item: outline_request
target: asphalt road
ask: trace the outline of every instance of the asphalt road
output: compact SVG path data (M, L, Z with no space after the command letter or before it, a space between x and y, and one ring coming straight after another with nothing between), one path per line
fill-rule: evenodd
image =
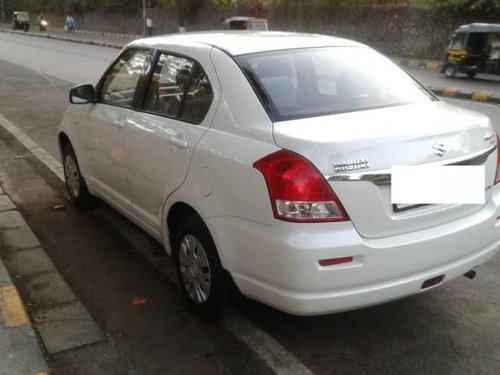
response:
M86 212L76 212L68 205L62 183L12 137L0 130L0 179L38 237L52 260L79 298L91 312L108 337L105 342L58 354L52 358L52 366L59 374L124 374L194 373L205 374L233 373L238 374L293 373L297 367L287 362L291 357L316 374L500 374L500 255L481 268L475 281L460 278L426 293L383 305L357 311L312 318L293 317L243 298L233 298L219 323L207 324L197 319L182 300L171 263L158 244L118 213L103 203ZM51 154L57 157L56 128L67 105L67 91L76 82L95 82L117 50L0 33L0 114L8 118ZM471 108L490 115L496 130L500 131L500 108L491 105L453 100L454 104ZM136 296L145 296L147 303L138 307L129 302ZM66 206L65 210L53 211L52 206L62 201ZM270 362L263 352L279 353Z
M500 92L500 76L479 74L473 79L469 79L465 74L458 74L452 78L447 78L437 70L429 70L405 67L405 70L411 75L426 86L430 86L436 88L452 87L470 91L483 90L483 91Z
M97 83L104 70L118 53L117 49L86 45L38 37L27 36L21 33L15 34L0 33L0 59L31 69L37 72L46 79L48 84L52 84L51 77L55 77L74 84L81 83Z

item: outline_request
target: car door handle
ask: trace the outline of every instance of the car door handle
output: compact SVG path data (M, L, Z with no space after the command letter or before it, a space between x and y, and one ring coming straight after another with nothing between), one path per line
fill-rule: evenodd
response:
M113 127L118 128L124 128L125 124L124 122L119 121L115 120L114 122L113 120Z
M170 143L180 148L187 148L188 146L188 142L184 140L178 138L172 137L170 137L169 140Z

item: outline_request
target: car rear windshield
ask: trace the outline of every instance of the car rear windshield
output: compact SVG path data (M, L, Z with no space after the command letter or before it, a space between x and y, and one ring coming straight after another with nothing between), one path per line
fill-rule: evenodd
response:
M436 100L434 96L384 56L367 47L332 47L277 51L237 56L236 60L249 80L273 120L277 121L348 112Z

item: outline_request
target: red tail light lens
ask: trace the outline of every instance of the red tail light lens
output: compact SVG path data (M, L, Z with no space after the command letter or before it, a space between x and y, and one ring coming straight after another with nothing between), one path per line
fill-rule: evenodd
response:
M497 136L497 166L495 180L494 184L496 185L496 184L500 183L500 139L498 135Z
M275 217L281 220L299 222L321 222L344 221L349 220L344 209L327 182L318 170L308 161L299 155L286 150L282 150L265 157L254 163L253 167L262 173L266 181Z

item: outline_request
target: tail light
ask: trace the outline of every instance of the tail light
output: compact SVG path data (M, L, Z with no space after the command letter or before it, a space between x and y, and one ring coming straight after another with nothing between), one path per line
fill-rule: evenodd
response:
M321 173L308 161L299 155L286 150L280 150L255 162L252 166L263 174L267 185L275 218L286 221L301 222L322 222L345 221L350 220L340 202Z
M500 183L500 139L498 135L497 136L497 160L496 173L495 180L494 184L497 185L496 184Z

